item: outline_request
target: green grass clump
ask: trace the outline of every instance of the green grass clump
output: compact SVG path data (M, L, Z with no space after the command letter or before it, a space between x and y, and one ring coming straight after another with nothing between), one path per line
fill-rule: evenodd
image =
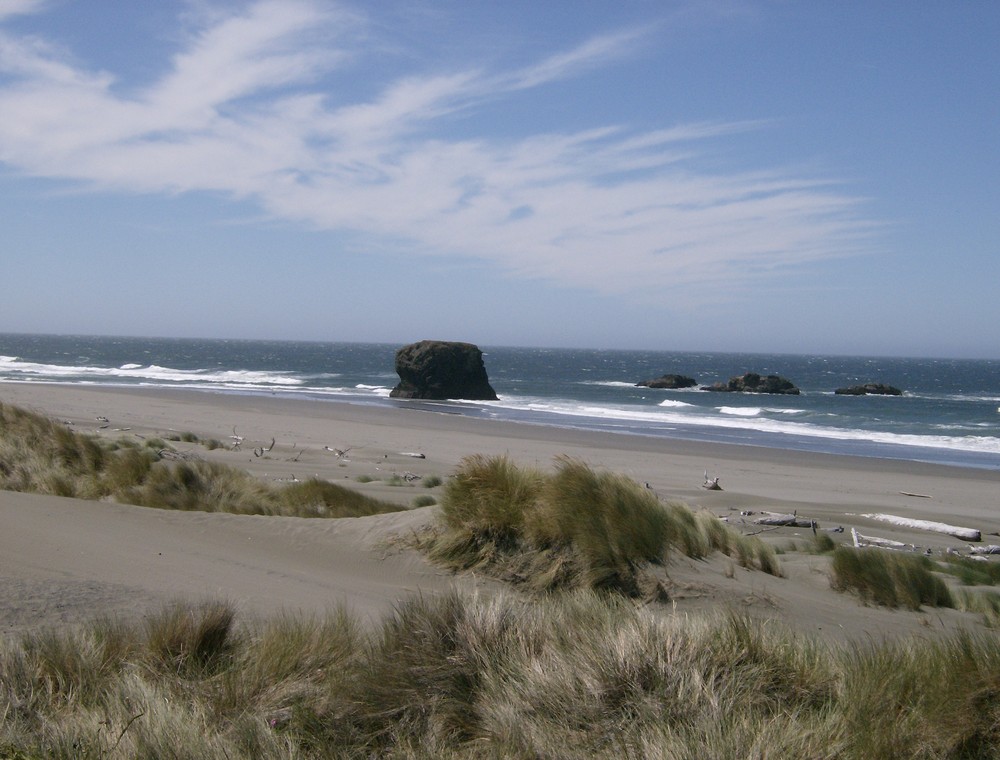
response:
M290 516L323 517L359 516L401 510L403 506L384 502L318 479L285 485L267 483L242 470L217 463L193 459L177 461L162 459L169 452L163 439L149 437L141 446L126 438L110 442L76 432L44 416L0 402L0 490L32 492L88 499L112 499L124 503L161 508Z
M816 554L826 554L832 552L836 549L837 544L829 534L825 533L817 533L811 542L810 551Z
M525 532L525 517L535 506L545 479L540 472L519 468L506 457L487 457L475 455L464 459L454 477L450 479L444 491L442 501L442 515L447 528L456 531L473 530L487 537L511 541Z
M442 485L443 481L441 477L436 475L432 475L424 478L421 483L424 487L429 489L437 487Z
M985 625L991 628L1000 628L1000 592L960 588L952 591L955 608L960 611L981 614Z
M983 561L955 555L946 555L943 559L944 563L942 567L943 571L958 578L963 585L982 585L993 586L1000 582L1000 563L992 561Z
M1000 638L960 634L937 642L922 639L827 646L796 636L769 621L754 621L735 615L662 617L619 597L580 591L531 597L500 592L488 598L455 593L406 599L386 618L364 626L342 610L323 618L281 616L269 621L240 621L227 603L171 607L137 625L112 621L0 639L0 758L205 758L209 760L440 757L456 759L515 757L588 758L838 758L842 760L997 757L1000 750Z
M388 503L331 482L316 478L306 480L281 487L278 493L282 511L296 511L302 516L308 516L310 511L320 517L354 517L398 511L402 508L394 503Z
M740 536L711 516L696 516L687 506L662 504L651 491L620 475L595 471L578 460L558 457L553 475L517 466L506 457L468 456L445 486L441 501L443 529L420 543L432 559L454 569L477 569L535 588L585 587L620 591L632 596L659 592L644 570L651 565L661 564L672 549L691 557L703 557L715 549L738 557L741 564L777 574L781 573L774 551L755 538Z
M832 587L837 590L855 593L865 601L892 608L901 607L917 611L922 605L938 607L955 607L954 600L944 581L933 572L935 564L925 556L874 549L859 549L842 546L835 549L832 556Z

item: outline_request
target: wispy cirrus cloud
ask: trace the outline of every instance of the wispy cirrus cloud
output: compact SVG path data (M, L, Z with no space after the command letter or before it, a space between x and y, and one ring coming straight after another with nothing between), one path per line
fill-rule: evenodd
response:
M0 21L13 16L33 14L41 11L48 0L2 0L0 3Z
M618 125L555 133L533 132L528 113L521 134L499 137L472 133L455 138L455 115L606 65L634 49L638 32L628 31L592 39L572 49L541 56L536 64L507 71L489 71L479 67L370 82L366 92L343 98L327 76L349 62L363 65L366 52L351 41L360 17L311 0L261 0L227 16L217 16L186 38L159 80L123 95L113 72L87 71L42 41L0 34L0 161L25 175L70 180L113 191L155 193L216 191L255 201L268 215L322 229L348 230L371 236L380 244L425 255L460 256L489 260L517 276L539 278L605 292L682 288L692 285L734 285L772 271L857 250L867 231L854 198L828 183L772 169L726 173L699 169L699 160L721 136L760 127L753 123L699 123L640 132Z

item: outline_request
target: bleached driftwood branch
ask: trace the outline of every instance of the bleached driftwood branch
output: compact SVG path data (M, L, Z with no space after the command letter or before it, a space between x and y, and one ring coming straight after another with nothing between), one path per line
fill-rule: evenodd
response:
M964 528L933 521L904 518L887 514L875 513L859 515L862 517L892 524L901 527L942 533L970 541L981 541L981 532L976 529Z
M711 479L707 470L704 472L704 479L702 487L707 490L715 490L719 491L723 490L719 482L720 478L717 476Z
M275 444L275 438L272 437L272 440L269 446L265 447L263 446L254 448L254 455L257 457L261 457L264 453L268 453L274 448Z
M857 548L870 547L874 547L898 550L902 550L916 548L911 545L901 542L889 539L859 534L853 527L851 531L854 546Z

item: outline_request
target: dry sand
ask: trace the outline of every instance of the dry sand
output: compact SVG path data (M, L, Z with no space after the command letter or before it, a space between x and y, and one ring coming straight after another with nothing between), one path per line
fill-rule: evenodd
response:
M188 432L227 444L214 452L198 444L171 443L198 455L248 469L262 478L281 480L319 476L407 506L417 497L441 491L423 487L423 478L449 476L464 455L505 453L521 464L549 467L555 455L575 456L596 468L623 473L652 488L660 497L725 516L747 533L760 530L743 511L793 512L817 520L821 531L842 525L846 532L832 534L837 541L850 541L850 528L940 551L950 546L967 552L966 542L935 533L902 529L859 516L872 511L981 529L984 543L998 543L1000 472L568 430L463 417L428 406L389 408L303 400L180 391L24 384L0 385L0 401L45 413L82 431L105 436L168 437ZM321 614L342 604L363 617L378 620L409 595L438 593L451 587L493 589L496 584L468 575L452 575L391 544L392 538L432 522L434 506L374 517L337 520L260 517L177 512L0 491L0 635L80 621L99 615L142 616L175 599L228 599L247 615L299 612ZM698 614L703 610L735 609L782 622L803 633L838 640L911 634L932 635L958 627L983 628L978 616L946 610L907 612L866 607L829 589L828 560L799 550L780 555L786 578L743 570L722 556L703 561L673 559L667 570L674 583L672 603L656 608L661 614ZM809 529L780 528L759 534L779 547L806 545ZM702 489L704 471L720 478L722 492ZM241 446L232 451L233 435L242 437Z

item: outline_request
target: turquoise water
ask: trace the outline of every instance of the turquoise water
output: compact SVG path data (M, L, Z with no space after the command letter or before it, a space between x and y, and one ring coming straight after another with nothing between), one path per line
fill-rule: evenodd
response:
M0 382L37 382L189 388L228 393L263 393L360 404L400 405L536 424L606 430L643 435L905 459L1000 469L1000 361L555 349L482 346L488 375L501 400L494 402L452 402L437 404L391 400L387 394L399 379L394 371L395 344L316 343L309 342L119 338L109 337L0 335ZM636 382L669 373L686 374L706 385L749 371L786 376L803 391L798 397L711 393L699 390L669 391L635 387ZM834 395L836 387L879 381L904 389L903 397L851 397Z

